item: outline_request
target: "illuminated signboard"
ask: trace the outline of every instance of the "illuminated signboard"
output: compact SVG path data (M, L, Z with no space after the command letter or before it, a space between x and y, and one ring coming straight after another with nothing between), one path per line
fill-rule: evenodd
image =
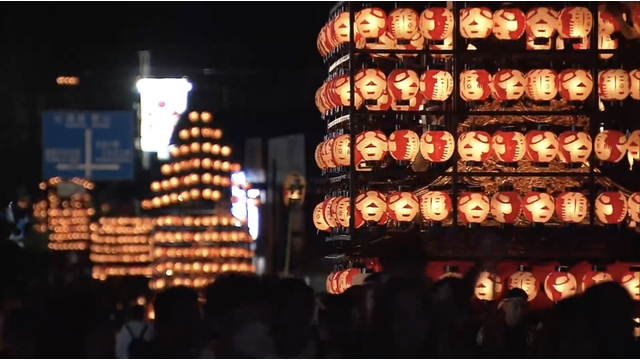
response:
M168 159L168 148L174 128L180 116L187 109L188 94L193 86L184 78L144 78L137 81L137 88L140 93L141 118L140 139L141 150L145 152L157 152L160 159Z

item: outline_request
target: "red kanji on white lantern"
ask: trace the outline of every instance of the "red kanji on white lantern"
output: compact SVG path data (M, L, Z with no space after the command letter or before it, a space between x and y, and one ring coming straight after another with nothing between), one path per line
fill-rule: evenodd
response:
M461 159L465 161L482 162L486 161L489 157L491 153L491 136L487 133L483 131L470 131L462 134L459 136L457 144L457 149Z
M629 269L631 270L622 274L620 282L622 286L626 288L633 300L638 301L640 300L640 272Z
M592 270L585 273L582 280L581 289L583 292L590 287L597 284L610 281L614 281L613 276L604 269L597 266L593 266Z
M350 134L344 134L338 136L334 138L332 153L333 157L332 158L335 163L340 166L350 166Z
M396 130L388 137L388 149L390 154L395 160L402 161L414 161L419 151L420 145L420 140L418 135L413 130Z
M357 72L354 77L355 86L359 96L366 100L376 100L381 97L387 86L386 76L382 70L375 68L368 68L366 69L362 69Z
M385 224L388 218L387 213L387 209L386 196L378 191L373 191L369 190L360 194L357 196L355 205L356 209L362 215L362 219L367 222L377 223L381 225Z
M519 271L515 273L510 276L507 283L509 289L518 288L523 290L527 293L529 302L533 300L537 296L539 287L538 281L533 274L530 269L528 269L524 266L519 266Z
M444 162L450 159L453 154L455 148L454 144L455 140L452 134L444 130L428 130L421 135L420 144L420 153L425 159L434 162Z
M630 93L630 77L626 70L620 69L607 69L599 72L598 77L598 91L599 95L602 100L616 100L620 101L625 99Z
M526 84L525 91L528 97L536 101L549 101L555 98L558 92L558 87L557 82L558 76L556 72L550 69L536 69L529 71L526 75Z
M335 228L337 225L336 218L334 217L334 213L331 212L332 208L334 208L334 204L337 199L336 197L328 197L323 201L322 206L322 210L325 221L326 221L330 228Z
M544 289L547 296L551 301L556 302L576 294L577 288L577 281L574 275L566 271L561 270L559 266L557 271L549 273L545 279L544 284Z
M595 153L597 158L602 161L617 163L624 157L627 149L627 140L624 133L614 130L605 130L597 134L594 143Z
M562 9L558 15L558 30L561 36L566 39L579 38L584 38L588 36L593 26L593 17L588 8L582 7L570 6Z
M485 7L468 7L460 10L460 32L462 37L474 39L481 38L487 38L491 33L493 26L493 14L489 8Z
M525 135L527 150L527 156L531 161L539 163L550 163L557 155L559 146L558 139L554 133L544 130L532 130Z
M627 200L624 194L618 191L607 191L598 195L595 202L595 214L600 221L606 224L616 224L623 221L627 214Z
M331 84L331 91L332 97L334 102L340 106L344 106L345 107L350 106L350 102L351 98L349 76L345 75L334 78ZM360 95L357 91L354 95L354 99L355 107L359 108L363 100Z
M553 215L555 210L555 202L552 196L544 192L532 191L523 196L523 214L527 220L533 223L547 223Z
M342 197L337 200L336 215L336 219L339 225L343 227L349 227L351 213L350 208L350 197ZM358 228L364 225L364 221L359 211L355 211L354 214L355 227Z
M523 159L526 152L525 137L522 133L514 131L498 131L492 136L491 145L493 152L498 160L507 163L511 163L519 161Z
M363 161L381 161L387 153L388 149L388 141L386 135L380 131L377 130L373 131L365 131L357 135L355 141L355 157L356 165Z
M555 210L558 217L562 222L569 223L578 223L582 222L588 213L589 202L586 196L579 192L570 192L562 192L556 199Z
M640 192L636 192L631 194L628 199L628 208L627 210L629 217L639 225L640 221Z
M417 12L410 8L396 8L389 13L387 24L390 34L397 40L410 40L418 31L419 16Z
M598 33L598 50L614 50L618 48L618 40L613 38L609 35L602 33ZM613 54L601 54L598 56L602 59L609 59L613 57Z
M460 95L464 101L485 101L491 94L491 75L486 70L480 69L475 70L465 70L460 75Z
M420 207L418 199L413 193L409 192L393 192L387 196L387 206L390 218L395 221L404 222L411 222L419 212Z
M593 79L591 75L588 71L580 69L566 69L561 71L558 77L559 91L562 98L569 101L583 101L587 99L593 88Z
M510 8L508 9L498 9L493 15L493 27L492 32L497 39L504 40L517 40L525 33L526 19L524 12L517 8Z
M558 156L561 162L566 163L583 163L587 161L592 151L593 146L591 137L585 131L564 131L558 138L559 145L558 152Z
M426 39L435 40L443 40L450 36L453 32L454 26L454 16L452 11L443 7L432 7L424 10L421 14L419 24L419 30Z
M598 10L598 32L603 34L610 35L620 30L620 26L616 18L612 14L605 10Z
M326 220L324 216L323 209L323 203L318 203L314 209L313 214L313 221L316 228L321 231L329 231L330 229L329 225Z
M452 211L452 201L449 195L443 191L429 191L420 196L420 210L423 218L428 221L440 222L446 219Z
M333 168L337 167L337 165L333 157L333 146L335 139L333 138L329 139L324 142L321 150L321 154L322 160L325 165L328 168Z
M499 191L492 196L490 204L491 206L491 214L498 222L502 223L511 224L515 222L520 215L522 208L522 202L517 192L513 191Z
M635 69L631 71L630 70L629 76L630 74L630 95L632 99L636 100L640 100L640 69Z
M415 97L419 90L419 76L415 71L407 69L395 69L387 76L387 88L392 98L396 100L409 100L414 97Z
M332 33L337 40L338 44L347 43L349 42L350 33L349 12L346 11L339 14L333 21ZM354 42L359 42L361 37L356 30Z
M361 9L355 16L355 26L359 34L366 39L381 37L385 32L387 27L387 15L384 10L376 7Z
M322 149L324 144L324 140L323 142L319 143L316 148L314 152L314 155L315 161L318 167L322 170L324 170L328 168L326 164L324 162L322 158Z
M483 222L487 217L490 211L490 200L484 193L476 192L464 192L459 195L458 206L459 214L462 222L470 224L478 224Z
M492 94L495 99L500 101L517 100L525 93L525 82L526 84L525 76L521 71L513 69L504 69L499 71L492 77L491 85Z
M629 136L627 140L627 153L630 164L632 166L634 161L640 161L640 130L634 130Z
M444 70L440 70L430 69L423 73L420 79L420 90L427 100L436 101L445 101L452 94L453 88L453 78L451 74Z
M528 11L526 15L527 18L526 23L526 31L529 37L533 39L538 38L550 38L555 34L558 21L558 13L553 8L545 7L535 7Z

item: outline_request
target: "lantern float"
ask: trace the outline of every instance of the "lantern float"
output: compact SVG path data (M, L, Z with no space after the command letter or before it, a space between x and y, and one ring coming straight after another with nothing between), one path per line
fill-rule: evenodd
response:
M542 189L538 189L534 188L533 190L525 195L523 199L523 214L527 220L534 224L542 224L548 222L553 215L555 210L555 203L553 197L545 192L541 192Z
M630 78L628 72L622 69L609 69L598 72L598 94L602 100L614 100L623 101L630 93Z
M509 130L507 131L499 131L494 134L491 140L491 148L497 159L502 162L507 163L514 163L523 159L526 152L525 141L525 136L519 132Z
M492 77L491 85L491 91L494 98L501 101L512 101L517 100L524 94L526 81L523 73L518 70L510 69L504 69L499 71Z
M460 95L464 101L485 101L491 94L491 75L486 70L480 69L475 70L465 70L460 75Z
M511 224L515 222L520 215L522 208L522 202L517 192L512 190L498 191L492 196L490 204L491 206L491 213L495 220L503 224Z
M313 214L313 218L314 224L317 229L321 231L327 231L331 230L324 216L323 209L323 203L319 203L314 209Z
M635 100L640 100L640 69L635 69L631 71L630 70L629 76L630 74L630 97Z
M444 70L437 70L431 69L423 73L420 78L420 90L427 100L434 101L444 101L449 98L453 91L453 78L451 74Z
M350 166L350 134L344 134L338 136L334 138L332 152L332 158L335 163L339 166Z
M521 264L518 271L510 276L508 280L508 289L520 288L527 293L529 302L536 298L538 291L538 281L533 274L530 269L522 265Z
M640 192L635 192L637 193L633 193L629 196L628 201L627 211L630 218L637 223L640 223Z
M511 8L507 9L498 9L493 15L493 27L492 32L497 39L502 40L517 40L524 34L527 19L523 11L516 8Z
M627 214L627 200L624 194L618 191L606 191L598 195L595 202L595 214L600 221L606 224L617 224L623 221Z
M387 24L387 15L384 10L376 7L361 9L355 16L355 27L358 33L369 42L370 38L376 40L386 32Z
M377 191L368 190L362 193L357 196L355 205L356 209L361 215L364 221L370 223L376 223L383 226L387 221L387 204L385 195Z
M556 199L555 210L558 217L562 222L569 223L574 223L574 224L582 222L588 213L589 202L586 196L579 192L568 191L560 194Z
M444 130L432 130L430 129L423 133L420 139L420 153L425 159L434 162L444 162L450 159L453 154L455 148L454 143L455 140L452 134Z
M527 133L525 137L527 149L527 157L532 161L539 164L547 164L553 160L557 156L559 146L558 139L554 133L546 130L532 130Z
M400 222L411 222L419 212L420 206L418 199L412 192L398 191L388 195L387 200L387 208L389 211L389 216L392 220Z
M426 9L421 13L419 23L419 29L425 39L440 41L444 40L451 35L452 35L454 27L454 16L452 11L443 7L433 7Z
M640 301L640 273L636 268L632 268L627 272L623 273L620 281L622 286L626 288L634 301Z
M591 13L588 8L582 7L571 6L563 8L560 12L559 11L557 28L561 37L566 39L585 38L589 35L593 25L593 18Z
M503 286L501 278L495 274L487 271L480 272L476 281L474 292L475 297L480 300L485 301L492 301L499 298L503 291Z
M418 94L420 78L415 71L407 69L396 69L390 73L387 79L387 88L393 100L409 100Z
M552 37L556 32L558 20L558 14L554 9L547 7L535 7L526 13L526 24L525 29L528 39L531 38L532 45L540 46L546 44L550 47L551 43L548 39ZM544 39L541 41L536 39Z
M487 133L483 131L471 131L461 134L457 143L457 149L461 159L470 162L483 162L487 160L491 153L491 136Z
M420 138L414 131L408 130L396 130L388 137L388 149L391 156L398 161L407 161L411 162L414 161L419 151L420 143Z
M460 196L458 202L459 214L462 222L468 224L478 224L483 222L487 217L490 211L490 202L488 197L484 193L476 192L464 192Z
M613 276L607 272L605 267L594 265L591 270L584 275L582 280L581 289L583 292L590 287L597 284L610 281L614 281Z
M627 149L627 155L631 168L635 160L636 161L640 161L640 130L634 130L629 136L626 143Z
M577 280L572 274L568 272L566 267L558 266L555 271L548 274L544 282L544 289L547 296L551 301L556 302L576 294L577 288Z
M388 149L388 144L386 135L380 131L376 130L374 131L365 131L357 135L355 142L355 158L356 164L359 168L361 162L372 162L381 161L387 153Z
M435 222L440 222L446 219L452 211L452 201L449 195L443 191L432 190L423 194L420 198L420 211L423 218L428 221Z
M374 101L379 99L383 94L387 86L386 79L386 75L380 69L370 68L362 69L357 72L354 78L355 87L360 97L366 101Z
M526 80L525 91L528 97L535 101L549 101L555 98L558 92L557 82L558 76L556 72L550 69L535 69L530 71L526 75Z
M593 88L593 79L591 75L588 71L580 69L564 69L558 76L559 91L562 98L568 101L583 101L587 99Z
M460 32L463 37L469 39L487 38L491 33L494 23L493 18L493 14L489 8L485 7L468 7L460 10Z
M404 41L407 42L413 38L416 33L418 33L418 28L419 16L417 12L410 8L396 8L389 13L387 22L388 30L393 37L401 43Z
M564 131L558 138L559 145L558 150L558 157L561 162L569 164L574 163L584 163L588 160L593 148L591 137L585 131Z
M594 141L594 148L596 156L598 159L606 162L617 163L624 157L627 149L627 140L624 133L614 130L603 130L602 132L598 133Z

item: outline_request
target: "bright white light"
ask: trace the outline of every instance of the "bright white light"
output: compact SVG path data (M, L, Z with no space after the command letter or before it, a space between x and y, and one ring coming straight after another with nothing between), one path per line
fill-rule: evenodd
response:
M259 226L260 222L259 217L259 209L255 201L250 201L247 205L247 228L248 226L250 236L255 240L258 238L259 232Z
M234 184L241 185L246 183L246 177L245 173L241 171L242 172L238 172L231 175L231 179Z
M255 199L259 198L261 194L259 189L249 189L247 192L247 196L252 199Z
M234 203L232 203L231 210L233 216L241 221L245 221L247 218L247 198L246 191L236 186L232 186L231 192L233 197L234 197L238 200Z
M171 276L173 275L173 271L171 269L167 269L165 273L166 276Z
M136 85L140 95L141 116L140 143L141 150L145 152L157 152L166 157L166 152L175 126L180 116L187 109L188 95L193 86L184 78L160 78L156 79L146 78L138 81Z

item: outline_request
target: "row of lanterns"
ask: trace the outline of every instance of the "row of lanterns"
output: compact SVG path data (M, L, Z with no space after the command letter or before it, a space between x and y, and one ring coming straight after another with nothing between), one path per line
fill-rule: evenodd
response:
M358 268L349 268L351 269L340 270L331 272L328 276L326 280L326 291L330 294L340 294L344 292L352 286L362 285L369 274L370 273L364 273Z
M539 6L525 12L517 8L500 9L494 12L486 7L468 7L460 10L460 34L465 39L479 39L488 38L492 33L498 40L518 40L526 33L528 42L544 43L538 39L549 39L557 33L563 39L582 39L588 37L593 27L593 15L587 7L568 6L558 12L551 7ZM441 7L426 8L421 14L410 8L396 8L387 15L383 9L372 7L363 9L355 14L355 42L358 48L379 49L379 43L395 44L396 48L409 50L424 46L425 40L441 43L453 37L454 25L454 15L451 10ZM350 25L348 12L342 12L323 27L318 35L316 43L319 52L323 57L331 53L344 44L349 42ZM606 11L598 11L598 29L600 34L609 36L620 29L620 25L615 17Z
M513 224L519 219L521 214L530 222L536 224L544 224L551 220L555 214L561 223L581 223L589 213L589 200L582 192L569 190L558 195L555 199L543 189L534 188L522 197L514 190L506 188L497 192L490 198L484 192L474 191L462 192L458 198L458 209L460 221L465 224L479 224L485 221L490 213L497 222L504 224ZM424 221L440 223L451 216L453 202L448 192L437 190L427 191L419 197L408 191L396 191L386 195L378 191L368 190L359 194L355 200L355 227L359 228L366 224L384 225L390 220L401 223L413 222L419 212ZM640 193L633 193L628 198L620 191L606 191L599 194L595 201L595 215L603 224L619 224L627 217L640 224ZM314 208L313 215L314 224L318 230L327 232L336 227L349 227L350 215L350 199L346 197L329 197Z
M589 134L583 131L568 130L557 136L549 130L531 130L525 134L505 128L491 135L484 131L475 130L462 133L457 140L457 150L461 160L469 162L484 162L492 156L502 163L511 164L526 159L539 164L551 163L556 158L565 164L585 163L589 158L594 147L597 160L614 163L619 162L627 154L630 162L640 161L640 130L633 131L628 138L624 133L614 130L604 130L598 133L593 143ZM419 153L428 161L439 163L448 161L456 148L454 135L445 130L427 130L420 136L412 130L402 129L394 131L389 137L379 130L368 130L357 135L354 149L356 165L362 162L378 162L383 160L388 153L397 161L413 162ZM343 134L320 143L317 147L314 156L318 167L323 170L350 165L350 138L348 134Z

